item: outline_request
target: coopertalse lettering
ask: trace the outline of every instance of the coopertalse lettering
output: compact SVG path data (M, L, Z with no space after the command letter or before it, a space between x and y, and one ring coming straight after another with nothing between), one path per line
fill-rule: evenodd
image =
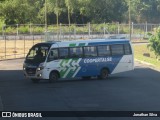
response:
M100 58L88 59L84 59L84 63L91 63L104 62L111 62L112 61L112 57L107 57L109 58Z

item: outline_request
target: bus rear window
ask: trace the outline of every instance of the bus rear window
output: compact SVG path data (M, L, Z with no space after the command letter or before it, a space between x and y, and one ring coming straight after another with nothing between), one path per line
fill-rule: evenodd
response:
M125 54L128 55L132 53L131 50L131 48L129 44L124 44L124 46Z
M123 55L124 53L123 44L119 44L121 45L111 45L112 55Z

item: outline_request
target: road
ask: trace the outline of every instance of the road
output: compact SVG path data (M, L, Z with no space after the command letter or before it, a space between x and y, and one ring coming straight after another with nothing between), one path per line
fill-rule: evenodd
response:
M135 70L133 71L112 75L106 80L99 80L95 78L91 80L63 80L56 83L51 84L46 81L42 81L37 84L32 83L31 81L23 77L22 67L23 59L18 59L16 60L0 61L0 111L42 111L40 110L47 111L77 111L75 110L82 111L120 111L160 111L160 73L146 66L136 62L135 65ZM122 120L128 120L126 117ZM110 120L114 120L111 117ZM143 120L143 118L139 119ZM74 119L77 120L77 118Z

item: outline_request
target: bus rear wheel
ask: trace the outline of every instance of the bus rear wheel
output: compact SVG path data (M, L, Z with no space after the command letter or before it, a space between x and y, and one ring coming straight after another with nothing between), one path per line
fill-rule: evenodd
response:
M57 73L53 71L53 72L50 73L49 82L52 83L57 81L59 77L58 74L59 73Z
M99 78L102 79L107 79L108 75L108 70L106 69L102 69L100 73L100 74Z

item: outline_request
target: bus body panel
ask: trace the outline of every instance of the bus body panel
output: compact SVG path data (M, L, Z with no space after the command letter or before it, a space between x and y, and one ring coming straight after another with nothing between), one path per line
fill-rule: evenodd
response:
M54 70L59 72L60 73L60 77L63 78L81 77L84 76L98 76L100 73L101 69L106 68L110 71L110 74L118 73L128 71L133 69L132 66L132 62L129 60L132 58L131 55L125 55L127 56L109 57L91 58L87 58L81 59L83 58L73 59L69 59L57 60L49 62L46 65L46 69L44 69L44 73L46 70L46 74L45 72L44 77L45 79L49 79L49 73ZM127 64L129 63L130 65Z
M114 70L113 70L111 74L113 74L127 71L133 70L133 66L132 68L133 63L132 59L132 55L124 55L120 61L116 63L118 64L116 65Z

